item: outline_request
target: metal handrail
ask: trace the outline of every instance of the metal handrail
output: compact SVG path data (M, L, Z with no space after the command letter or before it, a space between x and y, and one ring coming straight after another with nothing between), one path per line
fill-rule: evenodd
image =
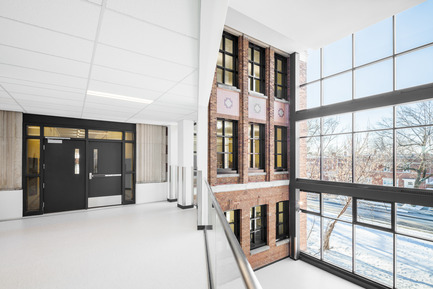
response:
M244 253L239 245L238 241L226 220L223 212L217 201L211 188L207 180L205 180L209 193L210 198L215 209L217 215L222 225L225 234L229 243L231 249L233 253L241 274L243 278L244 282L248 289L262 289L262 288Z

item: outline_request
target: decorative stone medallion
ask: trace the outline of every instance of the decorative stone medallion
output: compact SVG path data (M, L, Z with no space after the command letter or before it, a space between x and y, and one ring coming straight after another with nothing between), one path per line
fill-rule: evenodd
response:
M261 106L259 104L255 104L254 109L254 110L256 113L260 113L261 111Z
M281 107L278 111L279 118L280 116L282 118L284 115L284 111Z
M228 109L230 109L233 105L233 100L232 102L231 98L227 98L229 97L225 98L224 102L224 106Z

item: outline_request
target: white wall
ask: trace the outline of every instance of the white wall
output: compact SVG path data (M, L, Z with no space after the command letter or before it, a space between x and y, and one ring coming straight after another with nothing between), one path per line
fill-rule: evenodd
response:
M167 198L168 182L164 182L162 183L146 183L136 184L136 204L139 204L160 201L166 201Z
M23 213L23 190L14 190L12 191L0 191L0 221L3 220L21 218Z

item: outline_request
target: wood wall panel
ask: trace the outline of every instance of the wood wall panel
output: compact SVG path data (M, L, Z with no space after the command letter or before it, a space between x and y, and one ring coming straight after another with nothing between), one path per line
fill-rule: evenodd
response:
M22 113L16 112L0 111L0 190L17 190L22 189L22 125L23 117Z

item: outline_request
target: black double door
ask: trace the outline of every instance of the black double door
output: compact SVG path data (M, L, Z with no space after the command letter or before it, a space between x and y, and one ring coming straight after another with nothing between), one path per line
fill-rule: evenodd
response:
M86 142L83 140L59 139L45 139L44 143L45 147L44 156L44 213L49 213L73 210L86 209L86 185L88 182L88 197L98 197L122 195L122 143L118 142L88 142L88 153L86 156ZM90 173L86 175L86 163Z

